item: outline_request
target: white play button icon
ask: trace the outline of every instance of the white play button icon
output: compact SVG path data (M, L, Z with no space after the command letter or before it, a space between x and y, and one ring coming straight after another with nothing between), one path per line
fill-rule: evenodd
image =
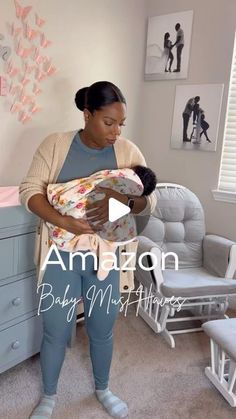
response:
M95 211L92 215L89 208L86 208L85 215L92 230L94 230L94 233L104 240L115 243L125 243L137 237L137 231L136 224L138 219L140 218L144 219L144 223L142 220L142 225L139 229L139 235L142 232L147 224L149 218L148 216L142 217L137 217L131 213L129 206L124 204L121 200L115 199L112 194L106 202L108 215L108 220L103 222L102 227L99 231L95 228L99 220L94 222L93 217L97 215ZM113 189L120 193L124 193L127 195L135 195L140 196L141 192L136 182L129 178L125 178L122 176L116 176L118 177L106 178L98 183L97 186ZM102 191L102 198L100 192L98 192L93 188L86 196L88 203L94 204L94 208L96 202L104 198L104 194Z
M113 222L122 217L130 212L130 208L128 206L113 198L109 198L109 205L108 209L109 221L112 222Z

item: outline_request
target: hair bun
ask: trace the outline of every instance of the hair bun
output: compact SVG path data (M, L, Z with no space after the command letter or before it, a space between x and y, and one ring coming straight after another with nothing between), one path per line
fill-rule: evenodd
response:
M88 87L85 87L78 90L75 96L75 103L78 109L82 111L84 111L84 110L86 106L86 96L88 89Z

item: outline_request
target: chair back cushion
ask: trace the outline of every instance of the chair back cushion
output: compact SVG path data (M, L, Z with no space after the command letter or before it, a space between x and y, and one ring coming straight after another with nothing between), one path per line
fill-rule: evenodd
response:
M205 234L205 226L203 209L199 200L195 194L186 188L181 187L177 185L173 186L158 187L157 183L156 193L157 197L157 206L147 222L147 217L142 216L136 217L138 234L149 238L161 247L164 253L173 252L177 253L179 264L179 268L186 268L199 267L203 265L202 248L203 238ZM165 258L165 269L174 268L175 259L171 256Z

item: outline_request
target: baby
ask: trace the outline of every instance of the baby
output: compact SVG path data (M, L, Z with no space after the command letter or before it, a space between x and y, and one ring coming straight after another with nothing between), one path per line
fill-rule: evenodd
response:
M75 218L86 218L86 206L87 202L91 203L104 196L102 192L95 192L94 189L96 185L113 189L119 192L127 195L144 196L150 195L155 189L157 181L155 173L150 168L138 165L131 168L107 170L102 170L87 177L73 180L65 183L49 184L47 188L47 195L49 203L63 215L69 215ZM102 238L102 231L99 235L95 234L87 234L75 235L63 229L48 223L50 244L56 244L59 250L70 252L75 252L79 250L94 250L101 260L103 252L115 252L122 236L122 241L129 241L135 238L136 234L136 225L133 215L128 214L112 223L108 221L103 225L104 235L107 238ZM100 280L105 279L108 273L103 270L100 265L97 276Z

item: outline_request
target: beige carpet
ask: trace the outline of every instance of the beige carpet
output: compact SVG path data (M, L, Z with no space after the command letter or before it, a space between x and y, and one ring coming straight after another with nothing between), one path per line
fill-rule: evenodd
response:
M205 417L209 419L236 419L236 408L231 408L204 375L204 367L209 364L209 345L208 338L202 333L179 335L176 339L176 349L170 349L160 336L156 335L141 318L135 316L134 308L130 308L126 316L120 312L114 331L114 353L110 381L110 388L119 396L128 402L130 411L129 419L201 419ZM72 349L68 348L59 383L58 392L59 399L53 415L53 419L105 419L109 417L100 405L93 394L93 383L86 331L83 324L78 324L76 343ZM40 396L40 378L39 355L37 355L0 375L0 419L27 419L32 409Z

